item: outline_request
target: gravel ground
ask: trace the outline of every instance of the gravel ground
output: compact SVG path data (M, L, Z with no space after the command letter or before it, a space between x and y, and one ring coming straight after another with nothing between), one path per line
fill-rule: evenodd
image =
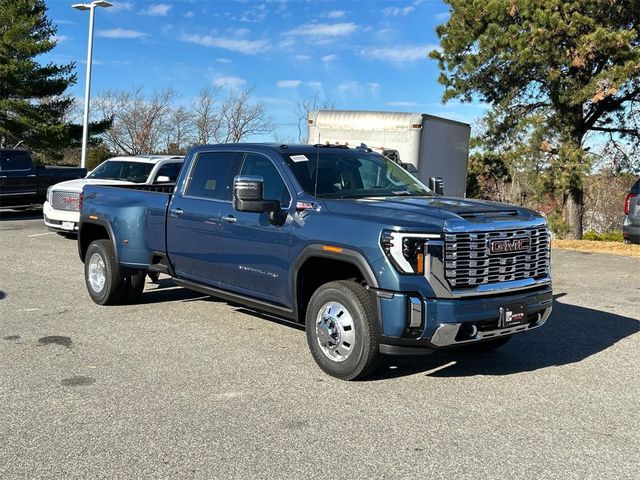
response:
M303 331L221 301L175 287L167 276L157 284L148 283L141 304L103 308L90 302L74 241L47 232L37 214L0 214L0 478L280 478L297 478L588 479L637 479L640 460L640 334L640 259L556 250L553 254L555 309L545 328L518 336L494 353L476 356L459 351L438 352L428 357L388 357L375 377L363 382L341 382L323 374L309 356Z

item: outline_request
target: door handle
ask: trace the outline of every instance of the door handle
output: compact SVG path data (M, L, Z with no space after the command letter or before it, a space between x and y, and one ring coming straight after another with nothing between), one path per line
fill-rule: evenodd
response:
M169 212L171 216L179 216L183 214L183 210L180 208L171 208Z
M231 215L226 215L228 216L223 216L222 219L223 220L229 223L235 223L237 220L235 216Z

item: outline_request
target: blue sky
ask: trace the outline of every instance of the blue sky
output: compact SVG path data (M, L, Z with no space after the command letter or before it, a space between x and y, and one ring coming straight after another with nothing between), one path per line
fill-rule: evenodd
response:
M439 0L389 1L253 0L223 1L212 0L156 1L112 1L113 7L96 9L92 80L92 97L107 89L127 89L143 85L146 92L167 87L176 88L185 104L206 85L220 86L224 89L253 88L253 98L264 103L281 137L297 137L295 107L297 100L307 98L317 91L343 109L423 112L471 123L484 113L480 104L441 103L443 88L437 81L437 63L427 58L427 53L439 44L434 27L448 18L448 7ZM43 59L77 63L78 82L69 93L83 97L88 24L88 14L71 8L73 1L47 0L48 16L58 27L58 46Z

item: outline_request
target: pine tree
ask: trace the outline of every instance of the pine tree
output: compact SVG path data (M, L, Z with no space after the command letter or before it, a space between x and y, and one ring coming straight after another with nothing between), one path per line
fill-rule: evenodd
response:
M66 123L64 119L73 104L73 98L64 95L65 91L76 82L75 63L60 65L52 63L42 65L38 63L37 57L50 51L56 46L56 28L46 15L46 7L43 0L0 0L0 147L11 147L19 143L35 151L58 153L63 148L77 144L81 136L81 126ZM103 121L92 125L93 134L106 130L111 121Z
M441 72L440 81L446 88L443 99L481 100L493 106L486 118L486 142L490 147L513 146L514 139L525 139L546 162L548 181L564 196L564 213L574 238L581 238L584 195L583 177L590 169L589 141L600 143L622 139L635 144L640 143L637 112L640 105L640 0L445 0L451 7L451 17L436 29L443 48L430 54L439 61Z

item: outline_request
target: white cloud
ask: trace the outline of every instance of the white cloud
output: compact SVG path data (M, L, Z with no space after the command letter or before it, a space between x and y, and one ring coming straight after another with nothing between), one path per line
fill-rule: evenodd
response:
M285 89L290 89L299 87L302 83L302 81L298 80L281 80L276 83L276 84L278 88Z
M188 11L182 16L185 18L193 18L195 14L193 11Z
M377 60L400 65L421 60L425 60L428 58L428 54L431 50L441 48L436 44L427 44L423 45L418 45L401 47L383 48L374 48L364 49L360 51L360 55L371 60Z
M450 16L450 12L444 12L435 15L435 19L439 21L443 21L448 20Z
M382 10L382 11L385 15L392 16L405 16L414 11L416 9L412 6L408 6L403 8L395 7L389 7Z
M407 101L393 101L385 103L387 106L396 107L406 108L417 107L418 103L417 102Z
M344 97L355 97L359 98L363 97L367 94L375 96L377 95L381 87L380 83L370 83L362 84L357 81L347 81L339 84L337 88L340 95Z
M229 32L235 35L236 36L243 37L241 36L246 36L251 33L249 29L244 28L240 28L238 29L229 29Z
M69 39L69 37L65 35L57 35L57 34L52 37L52 40L59 44L67 42Z
M54 23L58 25L73 25L76 23L74 22L69 20L63 19L59 20L53 20Z
M291 35L313 37L340 37L349 35L357 30L357 25L351 22L346 23L326 24L318 24L316 23L303 25L287 32L287 34Z
M213 85L217 87L221 87L236 90L242 87L246 84L246 80L239 77L234 76L230 76L216 75L212 80Z
M267 7L264 3L260 5L254 6L249 10L241 15L240 17L234 19L239 21L246 22L258 23L264 21L267 15Z
M330 11L325 14L326 17L329 18L335 19L336 18L341 18L345 16L346 15L346 11L342 10L332 10L334 11Z
M325 63L329 63L337 60L338 58L338 56L334 54L330 54L322 57L321 56L321 60Z
M251 55L265 51L269 49L269 43L263 40L252 40L235 39L220 37L214 37L210 35L184 34L179 37L179 40L200 45L202 46L223 49Z
M218 58L215 60L219 63L225 64L229 64L233 62L230 59L221 57L219 58Z
M148 36L149 34L135 30L126 29L118 28L113 28L115 29L97 30L95 35L98 37L116 39L138 39L143 38Z
M304 54L296 54L298 55L294 55L293 58L298 61L303 61L310 60L311 58L311 56Z
M382 85L376 82L371 82L365 84L371 94L377 95Z
M305 84L309 87L314 89L321 90L323 87L323 85L321 81L309 81Z
M152 4L147 8L141 11L144 15L153 16L167 16L172 9L172 5L166 4Z
M125 2L117 1L119 2L114 2L112 6L108 8L105 9L105 11L112 14L121 12L126 11L131 11L135 8L134 7L133 3L129 2Z

